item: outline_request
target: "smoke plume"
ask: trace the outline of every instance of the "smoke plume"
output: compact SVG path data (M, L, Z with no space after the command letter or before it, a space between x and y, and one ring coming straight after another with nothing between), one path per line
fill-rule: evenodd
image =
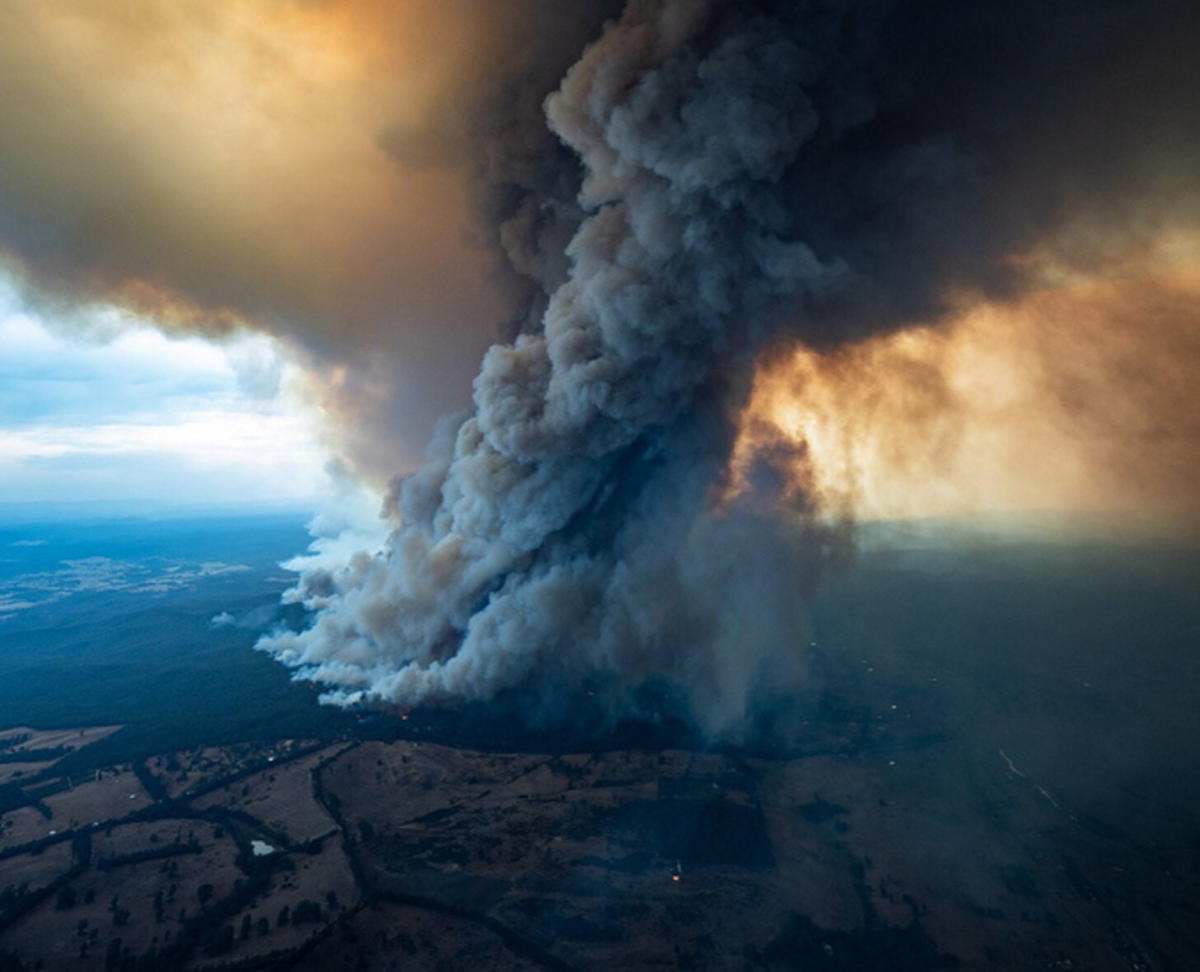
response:
M385 512L392 530L382 549L309 565L292 596L314 612L309 628L268 637L260 645L343 703L480 699L513 689L549 715L585 690L624 704L635 688L654 681L685 688L694 718L713 731L736 731L762 699L804 682L805 597L844 535L815 513L822 497L803 438L781 436L747 454L739 428L764 349L786 344L825 353L917 326L933 328L973 304L1018 303L1044 282L1041 266L1081 279L1101 278L1119 255L1196 226L1200 153L1200 12L1186 2L886 0L632 0L620 3L272 2L262 20L234 0L208 8L155 4L148 40L177 37L180 8L188 29L204 31L214 15L251 34L245 77L264 81L263 105L230 147L164 136L143 76L114 99L133 120L59 118L87 69L37 61L6 39L0 79L51 122L10 107L9 129L31 136L0 154L0 242L39 294L130 303L180 328L260 327L281 336L307 361L360 472L406 467L404 449L481 341L483 321L500 319L505 339L484 351L469 407L441 421L422 465L392 483ZM93 54L121 31L68 5L77 23L53 28ZM341 80L325 90L307 65L279 54L295 38L335 38L315 59ZM338 144L361 162L360 180L321 191L320 172ZM184 187L160 163L193 151L207 161ZM42 5L20 3L3 26L48 30ZM273 100L267 83L284 66L303 95ZM97 160L94 171L70 166L64 197L53 174L80 153ZM297 120L257 143L255 123L280 116ZM174 49L150 44L145 64L176 64ZM1146 329L1138 361L1155 361L1155 329ZM1126 312L1103 317L1114 329L1134 328ZM265 153L280 164L265 170L242 160Z
M570 70L545 107L550 127L583 163L582 220L568 246L567 278L549 294L541 324L488 351L475 384L474 411L445 429L422 472L397 482L390 503L397 526L384 551L340 573L310 574L296 595L320 612L309 631L279 635L265 645L283 661L332 686L333 699L411 702L486 695L527 683L573 689L614 679L629 687L658 676L688 687L696 715L712 730L736 727L767 685L795 685L803 673L804 596L837 539L803 517L812 497L776 473L782 457L759 454L755 488L727 505L713 496L732 444L729 409L744 393L752 353L784 328L816 344L939 317L963 288L1000 295L1021 287L1020 267L1009 259L1034 242L1054 241L1064 260L1082 268L1099 255L1073 238L1073 196L1092 192L1086 216L1114 234L1134 196L1145 221L1164 217L1176 158L1158 157L1159 144L1142 142L1129 153L1129 196L1116 193L1109 164L1078 156L1099 133L1079 125L1072 154L1043 151L1021 131L1084 98L1071 73L1051 105L1034 105L1028 85L1005 93L1005 82L1044 83L1046 44L983 12L964 17L953 8L916 38L910 12L880 4L688 4L633 3ZM1054 29L1081 48L1052 55L1091 69L1114 37L1072 36L1091 16L1064 8L1052 15L1019 10L1023 30ZM1012 60L1003 76L987 77L958 47L995 28L988 68ZM1124 49L1132 72L1150 52ZM1159 121L1137 106L1146 130ZM968 100L957 83L975 82Z
M531 127L520 118L547 93L600 25L605 9L568 12L550 0L514 0L500 4L455 0L71 0L53 4L16 0L0 7L0 265L14 273L51 322L87 326L79 307L117 303L167 329L219 337L244 327L271 333L313 374L309 392L330 415L340 449L360 472L380 482L417 462L437 416L468 404L470 381L499 321L517 314L518 293L490 284L496 273L514 276L498 243L510 198L523 183L549 132L521 144Z

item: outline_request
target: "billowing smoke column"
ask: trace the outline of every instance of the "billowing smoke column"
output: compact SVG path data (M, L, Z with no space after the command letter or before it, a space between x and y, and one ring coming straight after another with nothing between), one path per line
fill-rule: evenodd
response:
M0 259L46 307L121 303L171 329L217 335L248 327L275 335L307 369L353 472L378 479L399 469L432 413L454 405L463 367L473 368L491 321L503 320L505 342L486 351L469 412L443 421L425 464L391 488L385 548L306 570L292 596L313 610L311 627L266 638L260 647L329 688L333 701L432 702L513 694L550 718L585 690L621 708L648 682L681 689L695 718L712 731L736 731L767 696L803 685L806 594L843 535L813 518L803 441L781 440L738 456L735 490L728 480L737 421L763 357L788 341L819 353L916 324L932 325L975 301L1013 302L1051 277L1103 280L1113 259L1200 229L1200 5L1175 0L607 0L277 0L9 2L0 17ZM1136 329L1125 312L1112 318L1152 366L1164 347L1193 348L1171 320Z
M391 506L400 525L381 554L334 575L319 571L303 580L303 599L321 612L310 630L268 638L263 646L307 676L334 685L334 700L379 699L403 703L488 695L531 679L558 686L618 674L630 685L653 674L684 682L697 693L697 710L714 727L741 717L747 693L762 675L791 682L801 657L803 575L791 561L807 553L786 535L757 530L748 511L710 512L712 486L728 444L713 386L718 365L748 353L767 307L782 297L823 299L844 284L844 267L821 261L803 241L790 240L770 190L816 131L823 112L845 112L840 89L814 95L813 88L848 70L829 41L840 18L805 39L790 18L738 14L717 18L697 4L637 4L574 66L546 107L551 126L585 163L584 218L569 245L570 274L550 297L540 328L490 349L475 382L475 412L447 429L424 470L397 483Z
M550 707L586 686L633 687L655 676L687 688L696 718L715 732L736 729L764 692L796 685L804 667L804 596L838 537L794 515L806 497L773 476L767 454L753 489L731 506L719 501L722 472L731 447L729 408L743 398L754 355L783 325L817 344L937 316L955 286L998 293L1020 284L1020 267L1004 259L1061 234L1061 251L1082 263L1095 255L1071 239L1066 216L1078 194L1089 194L1088 214L1106 225L1136 197L1144 216L1166 197L1180 212L1195 203L1182 168L1157 156L1163 130L1194 146L1194 123L1180 124L1177 107L1138 100L1178 84L1181 60L1154 67L1158 43L1196 25L1182 9L1148 20L1117 6L1019 5L1012 10L936 4L918 11L881 3L705 3L633 1L574 66L545 105L549 127L582 161L581 215L566 251L570 267L523 334L488 351L474 386L474 410L444 426L424 468L396 484L388 506L396 527L381 554L361 555L344 569L309 571L293 595L318 612L309 630L268 637L261 647L330 688L331 700L409 703L487 696L516 687ZM1099 160L1105 133L1136 119L1145 140L1119 149L1123 166ZM1108 93L1112 115L1102 123L1070 114ZM1049 125L1068 122L1069 150L1047 139ZM1135 76L1143 88L1136 96L1123 87Z

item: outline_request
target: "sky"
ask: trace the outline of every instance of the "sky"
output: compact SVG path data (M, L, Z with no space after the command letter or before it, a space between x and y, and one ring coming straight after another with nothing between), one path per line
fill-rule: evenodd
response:
M0 184L0 295L0 501L276 501L326 492L330 458L377 489L419 466L439 417L468 407L481 358L496 336L539 327L538 316L565 275L583 170L606 161L580 141L568 152L572 119L547 120L544 102L620 2L567 5L531 0L495 5L427 0L137 0L12 1L0 13ZM1013 19L1012 38L981 20L998 39L993 82L952 59L958 33L981 25L948 21L946 68L965 72L961 107L935 71L896 84L930 98L929 135L871 172L829 153L848 184L898 186L861 209L887 216L862 226L851 203L842 240L820 223L821 201L850 191L821 170L777 191L784 205L818 217L796 230L830 266L850 265L868 302L848 328L866 336L937 325L966 341L926 340L917 356L890 345L806 358L825 324L800 323L791 379L776 364L795 349L767 347L763 376L811 421L786 420L785 439L807 434L827 481L852 458L869 481L855 485L865 515L916 515L1028 506L1179 507L1196 423L1183 391L1196 351L1188 299L1148 309L1153 321L1123 309L1135 300L1114 289L1105 326L1075 327L1080 309L1063 303L1052 317L1022 297L1030 283L1004 275L1039 246L1059 250L1099 281L1129 272L1081 255L1110 245L1146 254L1169 222L1195 225L1188 63L1170 45L1186 49L1191 22L1150 13L1107 37L1066 2L1045 20L1038 4ZM942 294L996 282L948 314ZM1153 399L1128 375L1166 373ZM1074 397L1067 409L1051 361L1064 363ZM969 380L963 359L995 364L986 380ZM1045 462L1016 462L1032 431ZM996 409L997 375L1009 375L1005 395L1021 408ZM898 49L941 41L883 34ZM850 357L870 380L846 380ZM981 306L996 312L955 328ZM951 438L965 449L922 448ZM1104 102L1104 118L1078 108ZM606 185L583 187L603 203ZM1044 51L1021 35L1047 36Z
M520 11L547 7L545 0L516 0L506 17L468 0L115 0L13 1L0 10L0 264L20 282L25 301L61 323L80 305L120 306L170 333L217 337L245 328L288 341L288 352L313 376L308 398L342 426L342 456L376 483L418 463L436 417L467 405L478 360L507 312L498 297L488 229L472 221L456 126L472 124L457 87L481 88L494 72L519 72L526 59L517 49L498 53L521 29Z
M0 8L0 261L12 287L0 317L0 501L255 502L298 500L357 481L384 497L369 531L346 512L329 516L289 598L312 611L312 627L267 638L260 646L346 702L484 698L530 683L549 707L604 676L627 688L656 676L685 685L713 731L739 727L754 696L805 680L806 599L844 550L846 521L1045 508L1172 515L1196 512L1200 278L1200 7L1168 0L877 0L709 0L110 0L7 0Z
M12 287L0 288L0 504L40 503L73 508L113 505L135 510L139 506L310 505L329 492L328 455L319 438L318 415L303 403L295 387L297 373L268 337L243 335L219 343L196 337L167 337L159 330L115 311L95 312L90 339L74 327L65 332L23 306Z

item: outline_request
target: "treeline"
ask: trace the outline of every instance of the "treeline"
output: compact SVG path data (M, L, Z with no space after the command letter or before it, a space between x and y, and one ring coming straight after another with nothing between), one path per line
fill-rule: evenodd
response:
M49 748L24 750L16 751L0 750L0 762L7 763L48 762L59 760L74 751L71 747L60 746Z
M303 747L295 747L285 754L257 759L231 774L213 779L187 791L186 799L191 800L242 781L261 772L281 767L330 746L332 740L324 739Z
M73 863L69 869L47 884L37 889L13 897L7 905L0 908L0 934L37 905L55 895L87 870L91 859L91 834L84 831L71 835Z
M27 792L15 783L0 784L0 815L2 815L25 806L33 807L48 820L52 818L52 812L37 794Z
M269 890L272 873L283 861L282 856L278 861L265 857L246 879L237 881L231 893L185 921L175 941L157 951L152 950L124 968L139 972L174 972L183 967L195 951L202 948L208 954L220 954L232 946L232 926L225 923L253 902L255 898Z
M0 815L7 813L25 806L31 805L32 801L20 786L13 783L0 784Z
M162 801L168 799L168 792L159 778L151 772L144 761L138 760L132 763L132 769L137 779L150 796L153 801Z
M116 764L136 764L154 756L190 750L203 746L232 746L245 743L264 745L283 739L318 739L326 746L351 730L353 718L335 707L317 705L315 700L279 699L278 707L260 714L257 722L249 714L262 709L263 688L270 695L270 685L257 684L253 678L241 682L222 682L223 704L215 707L213 697L202 693L203 686L197 685L193 720L179 714L185 705L173 706L171 712L139 713L117 711L96 714L99 725L99 716L112 717L108 721L128 723L121 730L67 754L56 769L61 773L82 774ZM306 695L310 693L289 682L286 690L289 695ZM239 705L235 698L244 693L245 697ZM268 680L274 681L273 673L267 671Z
M170 845L101 858L96 861L96 867L101 870L108 870L117 867L185 855L202 853L202 847L198 842L193 841L170 844Z

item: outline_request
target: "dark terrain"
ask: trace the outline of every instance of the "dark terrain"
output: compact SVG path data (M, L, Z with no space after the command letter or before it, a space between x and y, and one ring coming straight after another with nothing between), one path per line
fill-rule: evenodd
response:
M725 743L704 742L679 714L606 726L582 699L573 725L531 730L505 704L452 711L342 713L316 705L314 691L250 649L259 629L282 620L274 605L287 578L274 564L304 543L297 524L280 522L94 525L30 547L31 527L0 536L9 604L80 584L77 573L47 580L66 562L101 556L130 565L87 574L81 588L41 605L9 609L0 636L0 969L427 968L1175 969L1200 968L1200 734L1196 720L1199 555L1189 547L1080 539L1058 543L893 541L828 583L813 613L812 680L787 709L762 713L754 735ZM196 571L187 565L218 562L248 569ZM156 583L192 569L194 579Z

